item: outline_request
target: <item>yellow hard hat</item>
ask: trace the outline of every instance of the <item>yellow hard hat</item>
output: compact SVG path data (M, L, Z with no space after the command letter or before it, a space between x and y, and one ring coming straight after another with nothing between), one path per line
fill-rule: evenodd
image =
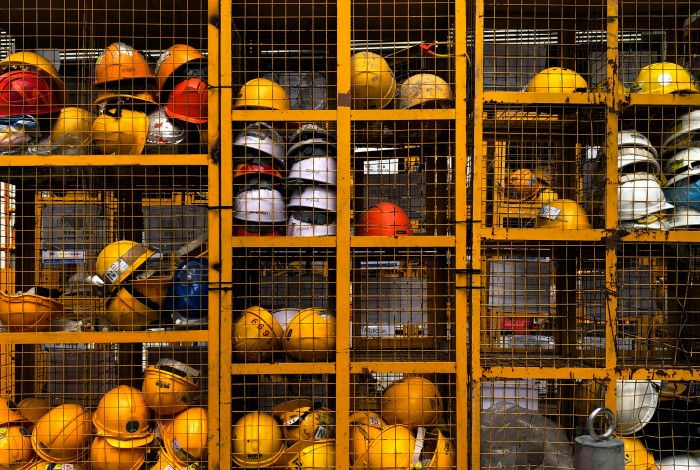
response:
M233 341L233 350L236 357L242 361L253 362L260 362L268 360L273 351L278 350L284 333L281 327L269 311L259 306L251 306L244 310L239 318L234 322L232 335Z
M0 321L12 332L46 331L50 327L52 318L56 315L63 313L64 305L50 298L32 294L21 293L15 294L8 294L4 292L0 292Z
M563 93L586 92L588 86L586 80L579 74L572 70L560 67L552 67L539 72L529 83L525 90L529 92L552 93Z
M161 437L163 441L163 447L170 457L174 458L177 463L184 465L203 462L206 458L208 439L208 419L206 409L201 407L191 407L177 414L162 426Z
M377 413L366 411L362 412L356 412L351 415L349 419L350 427L350 450L351 462L355 462L358 457L366 452L371 442L378 437L382 429L387 426L383 419Z
M381 402L381 416L389 424L402 424L408 426L425 426L434 424L443 408L442 398L436 386L430 381L422 377L410 377L394 382L384 391Z
M90 457L91 466L92 470L139 470L145 461L148 448L144 447L129 446L121 447L112 446L105 438L98 436L94 438L91 446Z
M591 225L588 216L585 211L579 204L572 200L568 199L558 199L551 202L544 204L538 213L535 225L538 228L578 229L590 229Z
M438 429L437 428L426 432L424 438L424 443L420 457L421 466L415 468L422 468L428 470L448 470L454 468L456 461L454 449L450 440Z
M59 463L67 463L76 460L87 451L92 433L91 414L87 409L75 404L64 404L53 408L38 420L32 432L31 443L37 455L45 461Z
M9 469L15 469L32 461L34 454L30 438L31 434L28 430L21 426L16 425L8 426L0 426L0 468Z
M240 89L234 100L233 109L260 109L289 110L292 106L288 95L284 87L271 80L263 78L255 78L245 83Z
M25 66L33 68L47 74L63 88L64 84L60 78L56 67L46 58L34 52L20 51L9 55L0 62L0 70L4 70L13 66Z
M282 430L271 414L260 412L250 412L237 420L233 427L232 434L233 460L235 464L243 468L264 468L272 466L284 452L285 448Z
M691 75L686 69L674 63L666 62L659 62L643 67L638 74L630 89L630 92L650 94L671 94L684 92L689 93L700 93L700 88Z
M155 67L155 74L158 90L163 90L164 86L168 80L178 69L184 65L195 61L202 62L207 58L198 50L186 44L175 44L164 51L160 56Z
M22 421L22 416L18 409L17 405L12 401L7 398L0 396L0 426L7 425L11 423L18 423Z
M92 130L93 144L105 155L140 155L143 151L148 136L149 122L147 114L141 111L131 110L117 105L117 107L107 109L105 113L99 116L93 121Z
M304 361L327 360L332 360L335 350L336 338L335 334L336 326L335 316L321 308L307 308L299 311L288 323L283 342L286 353L295 359Z
M535 200L544 204L549 203L558 199L559 199L559 194L554 191L548 188L544 188L535 196Z
M89 145L91 138L91 132L93 120L92 113L85 109L77 107L66 107L61 110L52 127L50 137L51 143L55 145L76 146L84 146Z
M333 413L330 409L324 407L314 408L314 404L309 400L299 399L284 402L276 406L272 410L272 414L282 425L285 438L291 443L303 440L312 440L329 439L335 437L335 421Z
M648 451L644 445L639 439L630 437L620 437L623 443L624 449L625 470L658 470L658 468L655 464L654 458L651 452Z
M412 75L401 84L398 95L400 108L407 109L418 107L430 108L445 107L449 107L453 99L453 93L448 83L438 75L422 73Z
M145 264L148 259L156 253L135 242L127 240L122 240L108 244L98 255L95 266L97 273L107 284L118 285L127 279L136 270Z
M105 315L110 322L117 330L126 331L133 331L143 329L150 323L157 322L160 318L160 311L164 298L158 294L158 285L164 290L170 282L171 278L150 278L143 280L135 280L122 284L106 301ZM144 289L143 286L148 283L153 284L153 289Z
M148 430L149 410L144 400L143 395L140 390L126 385L121 385L103 394L93 415L93 423L99 436L105 437L110 444L116 447L137 447L146 445L154 439L154 434Z
M394 99L396 88L396 84L392 70L386 60L381 55L366 51L355 53L351 58L351 90L354 109L374 109L387 107Z
M291 456L286 467L289 470L330 470L336 468L335 459L335 441L331 439L326 439L313 442L303 442L288 451Z
M97 59L95 69L95 85L126 79L149 78L153 77L151 69L144 56L137 51L133 47L121 42L117 42L109 45Z
M36 422L51 409L50 400L36 397L30 397L22 399L17 405L17 408L27 426L30 431Z
M415 444L416 440L409 427L401 425L391 425L384 428L379 432L378 436L371 441L366 452L359 456L356 461L353 468L358 469L384 470L395 469L406 469L411 468L411 463L414 452Z
M199 375L199 371L176 360L163 358L154 366L148 366L144 373L144 380L142 386L142 392L146 403L158 416L171 415L186 409L190 400L190 394L200 389L194 381Z

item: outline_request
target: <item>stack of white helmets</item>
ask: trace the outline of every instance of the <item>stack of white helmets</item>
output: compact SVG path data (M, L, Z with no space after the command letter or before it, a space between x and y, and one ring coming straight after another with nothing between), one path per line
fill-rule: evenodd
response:
M286 207L284 197L280 189L284 183L285 157L286 150L283 138L267 123L258 122L249 125L235 137L233 144L234 224L234 236L283 236L286 220Z
M619 176L618 193L618 207L619 223L621 228L631 230L668 230L665 212L674 207L665 200L660 181L661 171L657 151L646 136L634 130L623 130L618 133L618 172Z
M319 236L331 236L336 234L336 162L337 150L334 136L318 124L303 124L291 137L287 154L287 161L290 166L287 176L287 191L291 193L287 206L287 235L296 237Z
M664 189L665 196L676 208L674 216L669 223L669 227L682 230L687 229L700 228L700 110L696 110L682 116L673 127L666 132L666 138L663 144L662 156L665 162L664 167L667 183Z

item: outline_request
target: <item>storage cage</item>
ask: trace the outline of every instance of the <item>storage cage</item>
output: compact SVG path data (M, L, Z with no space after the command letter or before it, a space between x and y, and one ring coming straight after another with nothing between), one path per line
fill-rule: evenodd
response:
M0 2L0 157L0 414L7 415L0 438L13 453L0 467L215 469L224 468L403 469L574 468L576 438L587 433L592 410L606 406L616 417L615 433L640 469L694 463L700 453L700 268L698 264L700 213L700 2L635 0L381 0L53 1Z

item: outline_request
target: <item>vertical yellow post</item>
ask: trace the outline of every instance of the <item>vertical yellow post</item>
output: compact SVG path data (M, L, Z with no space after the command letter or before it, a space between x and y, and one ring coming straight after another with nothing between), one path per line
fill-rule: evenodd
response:
M468 435L469 431L468 382L468 332L469 306L468 289L469 285L468 272L469 265L468 240L468 223L469 215L467 182L468 129L469 125L467 95L468 77L466 41L467 33L467 5L465 0L455 0L455 109L456 113L455 126L455 203L455 237L456 241L455 254L455 330L456 378L455 382L456 404L456 436L457 468L468 468L469 442Z
M209 24L208 29L208 69L210 89L209 103L208 140L210 148L220 138L220 160L210 158L208 170L209 210L208 216L209 282L209 334L208 351L209 389L208 393L210 414L209 418L211 437L209 448L209 468L231 468L230 436L231 422L231 327L232 249L231 245L232 227L231 215L232 199L231 118L231 36L232 30L230 1L209 0L208 9Z
M617 191L618 181L617 155L618 111L618 31L618 0L607 0L607 66L606 75L608 86L606 97L606 117L607 121L606 146L606 180L605 203L605 227L609 235L606 239L606 309L606 335L605 339L606 351L606 365L607 377L611 379L610 385L606 388L605 405L614 412L615 408L615 370L617 363L617 357L615 339L617 335L617 253L618 241L616 236L618 223Z
M337 4L337 147L337 226L336 249L336 349L336 468L340 470L349 469L350 458L349 445L350 381L350 287L351 254L350 250L351 184L351 150L350 86L351 66L350 62L351 48L351 0L340 0Z
M481 323L480 314L482 277L481 272L482 267L481 256L481 228L483 215L482 208L482 185L485 179L486 159L486 154L483 142L483 92L484 34L484 0L477 0L475 7L475 45L473 67L474 85L472 182L471 180L472 196L471 206L472 216L471 267L471 298L469 342L471 349L469 377L471 403L470 408L469 420L471 424L471 445L469 452L471 468L479 468L480 442L481 382L482 375L481 366Z

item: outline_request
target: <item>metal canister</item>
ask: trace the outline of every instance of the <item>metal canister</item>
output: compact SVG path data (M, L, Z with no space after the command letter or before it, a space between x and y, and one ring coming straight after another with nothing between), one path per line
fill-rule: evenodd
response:
M574 464L575 470L624 470L625 463L624 458L624 446L622 441L611 437L616 426L614 414L608 408L598 408L591 413L588 419L588 427L589 435L580 436L575 439L575 457ZM605 433L601 434L597 433L594 426L594 422L597 416L602 413L608 416L609 425Z

